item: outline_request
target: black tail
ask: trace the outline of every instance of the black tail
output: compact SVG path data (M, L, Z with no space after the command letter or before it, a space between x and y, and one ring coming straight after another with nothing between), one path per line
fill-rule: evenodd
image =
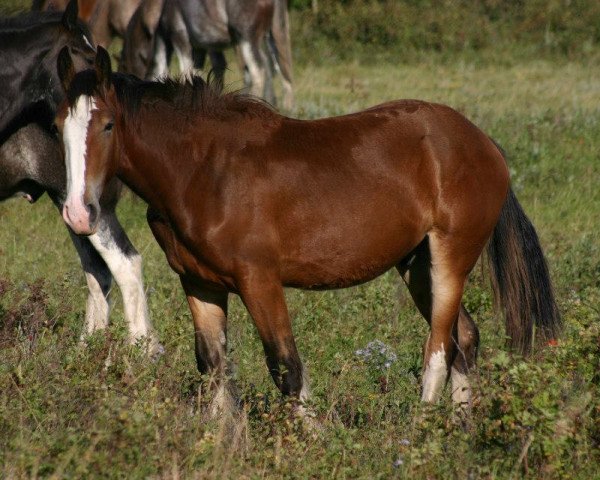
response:
M524 354L530 353L534 342L534 325L539 340L546 341L556 338L562 328L561 319L555 300L547 265L535 229L525 214L511 188L507 196L498 221L488 245L488 256L496 302L504 309L506 329L511 347Z

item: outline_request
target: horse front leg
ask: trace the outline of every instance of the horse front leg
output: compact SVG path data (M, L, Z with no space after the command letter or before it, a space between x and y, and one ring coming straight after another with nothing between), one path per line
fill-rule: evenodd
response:
M183 275L180 278L194 322L195 352L198 369L202 374L208 376L208 388L214 392L210 413L213 417L219 413L232 414L236 409L236 398L233 384L226 378L227 372L227 363L226 359L227 347L227 313L228 293L224 291L217 291L204 288Z
M255 270L251 269L242 275L243 280L240 286L240 295L256 326L263 345L269 371L276 385L284 395L295 397L302 401L306 400L308 395L308 387L303 380L303 367L296 346L282 286L280 281L274 272Z
M89 292L86 302L85 320L82 332L80 336L80 341L83 342L86 338L97 330L106 328L109 322L110 306L109 295L112 282L112 275L106 263L93 246L88 238L76 235L67 227L71 239L80 259L81 264L84 271ZM57 208L62 212L62 203L58 195L50 192L48 193Z
M85 323L80 339L82 341L97 330L106 328L109 322L110 306L109 296L112 280L112 274L103 259L93 247L88 238L76 236L69 228L69 233L74 246L78 254L84 271L89 292L86 302Z
M148 353L153 356L161 354L163 349L157 339L149 318L148 310L142 275L142 258L131 243L119 222L113 208L102 209L97 232L88 238L96 250L100 254L110 270L122 294L126 321L129 327L129 341L133 344L144 338L149 340Z

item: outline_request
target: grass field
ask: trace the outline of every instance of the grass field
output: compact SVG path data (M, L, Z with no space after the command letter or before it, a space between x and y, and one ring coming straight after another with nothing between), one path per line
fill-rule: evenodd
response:
M508 150L514 189L538 231L547 256L566 328L557 345L538 352L529 361L513 356L504 348L503 325L493 309L486 271L478 267L472 275L464 300L482 331L479 367L472 375L476 399L470 421L462 427L453 422L448 391L438 406L420 404L421 347L428 330L394 271L364 286L341 291L318 293L286 292L298 345L311 377L312 405L324 429L310 433L290 416L290 406L281 400L268 375L257 334L239 298L230 298L230 359L237 365L236 378L244 399L241 423L233 431L206 417L207 395L199 394L200 377L195 368L191 319L181 288L145 224L145 204L127 194L119 206L119 217L143 257L151 315L166 352L157 362L149 362L138 348L127 347L119 294L115 290L112 327L94 335L85 348L78 344L86 293L84 277L63 224L51 202L45 196L34 207L15 199L0 205L0 477L5 478L424 478L600 478L600 65L585 62L536 60L498 65L488 62L470 63L457 57L455 62L428 60L406 64L364 65L358 62L325 66L301 65L296 68L297 117L308 118L345 113L394 98L419 98L446 103L464 113ZM388 370L377 360L366 362L355 352L375 340L383 341L397 357Z

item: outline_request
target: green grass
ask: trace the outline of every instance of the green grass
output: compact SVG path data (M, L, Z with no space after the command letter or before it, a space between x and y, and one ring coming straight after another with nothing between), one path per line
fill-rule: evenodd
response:
M290 415L267 374L261 346L250 319L238 298L232 298L229 329L230 357L237 366L236 377L245 401L240 428L231 433L205 415L206 397L197 393L201 381L193 356L192 323L181 288L145 223L145 205L128 194L119 205L119 217L142 256L151 314L166 354L153 364L136 348L127 347L119 294L114 291L113 323L107 332L96 333L84 349L78 345L86 293L84 278L60 217L46 197L33 207L18 199L0 205L0 477L119 478L599 478L600 464L600 241L600 78L598 66L570 61L552 64L541 60L500 65L459 62L364 65L358 62L325 66L297 66L297 115L304 118L346 113L392 98L420 98L447 103L463 112L507 148L516 192L542 239L567 329L558 346L539 351L528 361L511 356L505 349L501 323L494 313L486 274L475 268L464 300L481 329L482 343L479 366L472 376L476 398L471 420L463 428L453 421L448 391L439 406L423 406L419 401L420 351L428 330L393 271L366 285L342 291L315 293L287 291L298 346L311 377L313 409L324 426L321 432L306 432ZM360 360L354 352L376 338L388 344L398 359L385 374Z

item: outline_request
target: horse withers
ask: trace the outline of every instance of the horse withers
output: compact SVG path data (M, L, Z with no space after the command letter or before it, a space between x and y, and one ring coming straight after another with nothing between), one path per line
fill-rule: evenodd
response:
M452 380L454 401L469 404L470 392L467 375L476 360L478 330L461 301L466 278L488 243L495 288L505 309L507 333L513 346L525 353L531 350L534 324L540 337L553 338L560 328L560 319L539 240L510 187L508 166L498 146L466 118L447 106L414 100L394 101L346 116L305 121L282 117L258 99L242 95L217 93L198 77L182 84L171 80L148 82L112 72L107 52L99 48L94 69L75 74L67 51L59 56L59 71L68 99L60 108L56 120L64 143L69 181L63 216L72 229L82 234L94 233L100 198L107 182L116 176L148 202L148 221L172 268L179 274L195 324L197 362L200 371L222 378L225 372L227 299L230 292L239 295L250 313L262 341L269 371L283 394L305 399L306 387L282 288L325 289L342 288L368 281L395 266L431 329L424 347L422 401L437 401L449 376Z
M16 196L24 197L33 203L46 191L60 210L66 195L66 172L58 140L52 130L57 104L65 98L55 65L60 48L67 48L73 57L76 69L83 69L93 64L95 50L88 28L78 20L77 0L71 0L64 13L46 13L34 12L21 16L0 20L0 82L3 86L0 96L0 201ZM79 255L89 289L82 337L107 325L109 317L109 293L113 276L121 290L125 301L125 316L129 323L131 342L149 336L152 354L160 350L149 321L142 279L141 259L120 225L115 214L115 206L121 186L119 180L111 182L101 199L102 212L98 219L100 225L97 234L88 238L75 235L69 230L73 243Z

